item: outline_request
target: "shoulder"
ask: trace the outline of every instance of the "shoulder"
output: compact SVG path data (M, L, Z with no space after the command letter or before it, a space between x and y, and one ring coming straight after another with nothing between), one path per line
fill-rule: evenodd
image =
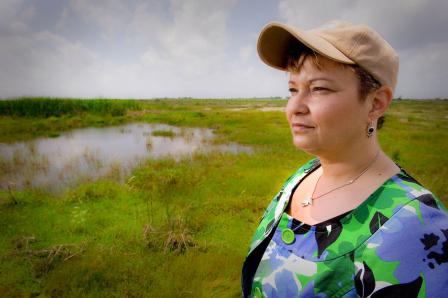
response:
M434 195L431 191L426 188L403 170L393 181L391 189L401 189L402 196L407 197L407 202L405 202L401 205L396 206L393 216L386 222L384 229L389 229L394 230L392 226L396 226L400 223L406 224L406 228L401 230L405 232L413 227L417 230L428 231L432 229L438 230L443 229L448 229L448 210L442 201ZM408 235L411 233L402 233ZM389 195L393 194L392 191Z
M359 250L355 262L355 282L357 290L382 295L400 295L404 294L417 297L417 293L429 297L436 297L441 295L445 290L448 283L448 226L448 214L445 206L440 200L409 175L405 174L394 180L395 187L401 190L408 198L407 202L394 208L394 213L379 228ZM395 193L391 192L384 195L390 195Z

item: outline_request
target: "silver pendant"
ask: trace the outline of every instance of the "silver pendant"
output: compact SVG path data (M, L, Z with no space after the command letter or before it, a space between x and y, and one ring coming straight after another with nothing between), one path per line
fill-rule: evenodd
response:
M301 203L302 207L305 207L309 205L312 205L312 198L306 198L308 199L304 199Z

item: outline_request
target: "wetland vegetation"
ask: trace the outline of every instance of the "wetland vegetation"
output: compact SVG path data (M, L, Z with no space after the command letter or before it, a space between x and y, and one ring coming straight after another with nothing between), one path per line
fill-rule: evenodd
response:
M225 146L229 144L250 147L250 152L244 150L197 152L179 158L167 157L145 159L120 179L123 169L118 167L109 175L68 188L57 194L42 189L18 188L11 184L0 188L0 296L85 297L107 296L155 297L240 297L240 271L252 234L268 203L288 177L310 157L294 148L282 109L286 100L200 100L190 99L168 100L73 100L28 98L19 100L0 101L0 142L4 144L61 136L75 129L107 127L134 123L161 124L183 128L212 129L214 136L207 145ZM386 123L379 133L383 149L413 176L432 191L448 206L447 184L448 178L448 101L420 101L400 100L393 103L386 116ZM152 137L175 138L178 132L161 127L147 134ZM0 161L0 175L7 175L16 167L2 155Z

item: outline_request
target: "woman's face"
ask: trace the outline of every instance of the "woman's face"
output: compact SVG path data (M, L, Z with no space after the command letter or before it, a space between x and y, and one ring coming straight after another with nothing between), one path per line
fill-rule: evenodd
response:
M286 116L291 128L294 145L298 148L315 155L339 152L366 139L365 130L368 123L368 101L363 101L359 99L358 87L359 83L356 75L350 68L339 65L335 62L320 56L319 61L320 69L316 67L312 61L313 57L308 57L300 69L299 73L290 73L289 89L291 96L286 107Z

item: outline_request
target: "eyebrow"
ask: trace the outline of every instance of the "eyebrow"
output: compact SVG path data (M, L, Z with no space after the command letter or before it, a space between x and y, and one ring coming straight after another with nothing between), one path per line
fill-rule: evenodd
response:
M329 78L323 77L315 77L317 78L313 78L307 82L311 83L315 81L323 80L331 82L335 82L336 81ZM288 84L294 84L295 86L295 82L291 80L290 81L289 79Z

